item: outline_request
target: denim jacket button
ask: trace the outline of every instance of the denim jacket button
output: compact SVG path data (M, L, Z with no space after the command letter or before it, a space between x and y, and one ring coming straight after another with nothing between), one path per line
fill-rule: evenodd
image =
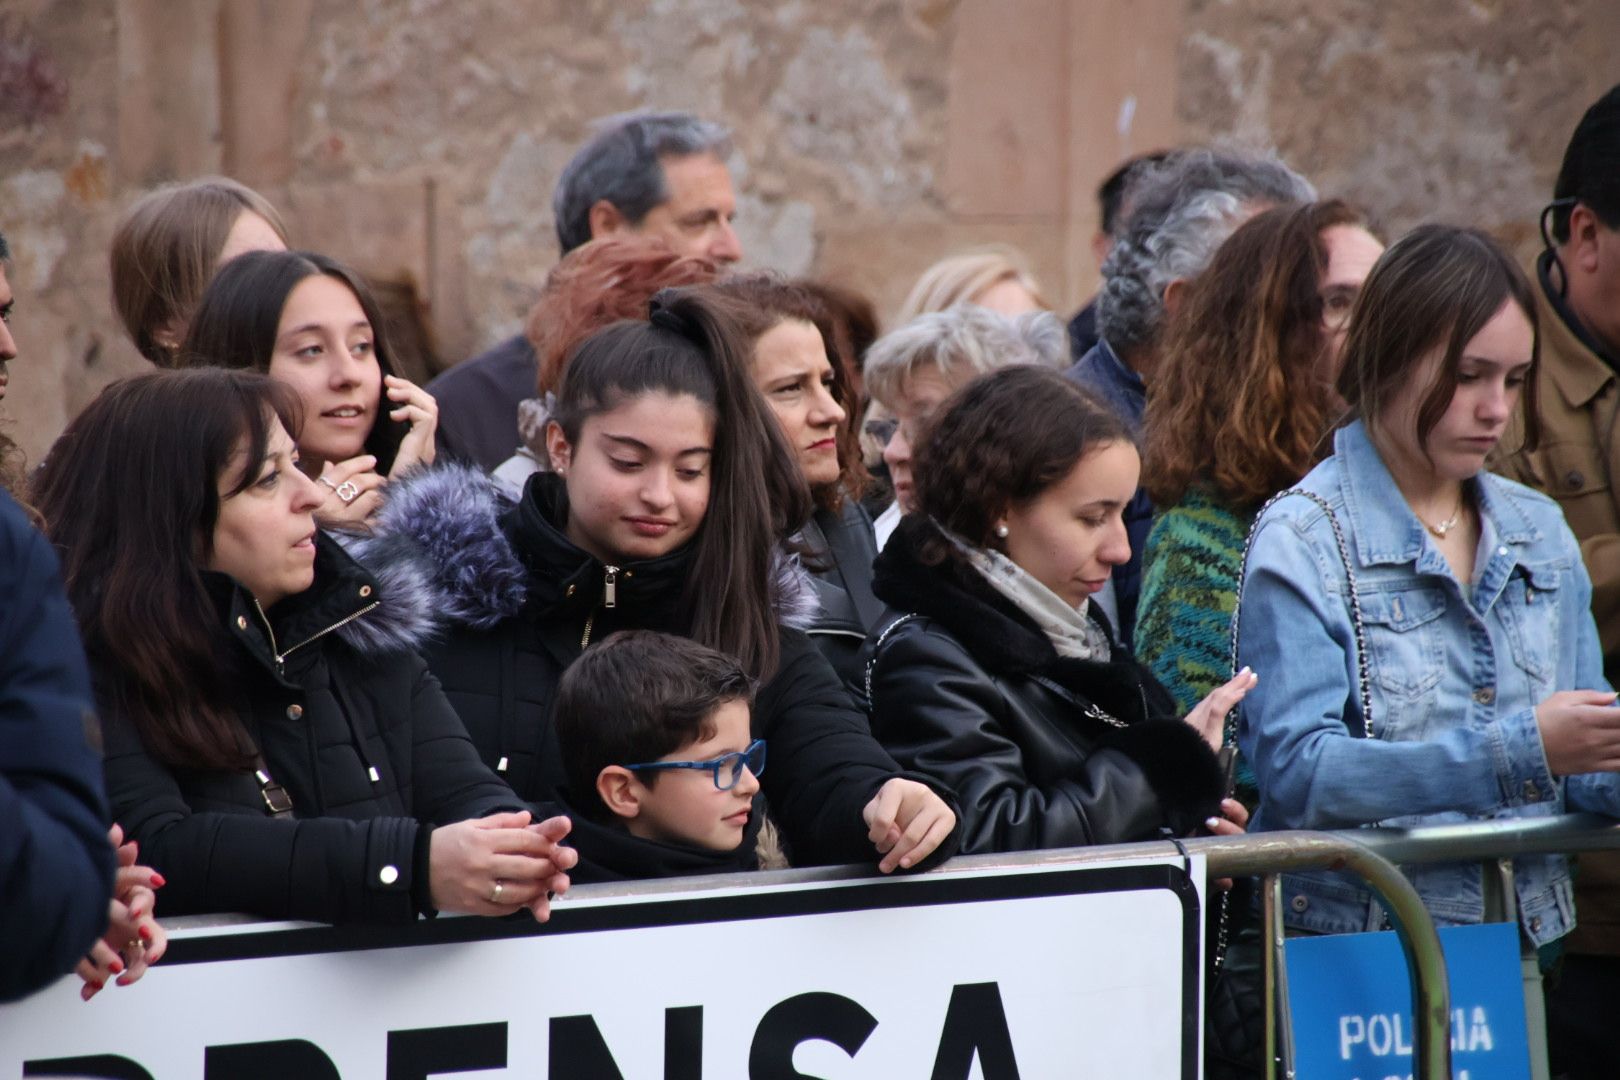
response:
M1510 554L1509 549L1505 546L1500 546L1497 550L1497 555L1505 557Z
M1534 802L1539 801L1541 797L1540 792L1536 784L1533 780L1525 780L1523 787L1523 793L1524 799L1528 802Z
M1483 705L1489 705L1494 701L1495 693L1493 687L1481 687L1473 692L1472 699L1477 703Z
M1295 913L1302 913L1309 907L1309 900L1304 894L1297 894L1290 900L1290 906Z
M1542 925L1542 919L1538 915L1530 919L1529 928L1532 933L1539 933Z

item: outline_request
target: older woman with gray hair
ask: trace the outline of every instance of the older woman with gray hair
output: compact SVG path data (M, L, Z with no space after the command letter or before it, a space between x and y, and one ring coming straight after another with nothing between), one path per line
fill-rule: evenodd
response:
M883 444L883 458L894 486L896 500L874 522L880 550L903 514L913 509L912 451L922 426L950 395L980 375L1018 363L1060 368L1068 359L1068 342L1063 323L1048 311L1032 312L1012 318L973 304L962 304L943 311L921 315L876 341L866 355L863 372L867 392L888 416L868 423L868 433Z
M1128 219L1103 266L1096 317L1100 340L1067 372L1071 378L1113 406L1133 433L1140 433L1147 383L1158 365L1164 329L1180 305L1189 284L1201 274L1225 240L1252 215L1276 205L1313 201L1317 196L1311 184L1273 155L1246 155L1200 148L1179 151L1131 176ZM1132 640L1141 574L1141 553L1151 524L1153 507L1145 492L1138 489L1125 513L1132 558L1113 572L1121 641Z

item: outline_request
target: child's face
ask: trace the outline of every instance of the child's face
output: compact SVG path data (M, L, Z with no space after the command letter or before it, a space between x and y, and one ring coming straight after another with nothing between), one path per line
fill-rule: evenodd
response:
M712 770L680 769L660 770L653 787L642 786L639 813L625 822L629 832L645 839L686 844L719 851L735 850L741 842L748 822L752 800L761 785L752 772L744 768L736 784L730 790L717 790ZM687 744L659 760L670 761L710 760L729 753L746 751L752 740L749 705L743 700L722 703L711 718L716 732L712 737Z

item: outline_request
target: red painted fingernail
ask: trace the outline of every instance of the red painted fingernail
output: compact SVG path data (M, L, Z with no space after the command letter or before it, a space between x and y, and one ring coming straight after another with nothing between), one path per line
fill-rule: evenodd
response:
M104 982L93 982L88 984L89 990L93 994L102 990L104 986Z
M149 943L153 940L153 934L151 928L147 925L143 924L138 929L138 934L142 941Z
M116 958L109 963L109 969L114 975L124 972L124 963L120 960Z
M166 880L161 874L154 872L151 876L152 888L161 888L166 884Z

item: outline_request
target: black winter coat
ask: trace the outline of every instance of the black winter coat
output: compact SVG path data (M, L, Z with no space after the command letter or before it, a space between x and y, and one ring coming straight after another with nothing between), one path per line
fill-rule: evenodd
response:
M962 560L949 559L940 566L924 566L917 556L918 542L937 528L922 517L907 516L876 560L875 590L891 609L866 648L866 685L874 732L903 766L933 775L955 788L962 805L965 854L1149 840L1164 829L1184 835L1218 811L1222 778L1215 755L1191 726L1174 717L1172 700L1146 669L1128 656L1105 664L1060 657L1039 627Z
M107 780L115 817L140 845L142 860L168 879L161 898L164 915L229 911L327 922L406 921L431 910L426 854L431 827L527 806L483 765L437 682L411 648L429 624L423 591L404 574L387 575L382 586L324 535L318 537L315 585L269 608L267 621L248 592L225 575L205 575L236 667L239 714L274 780L290 793L294 818L273 818L251 772L173 768L148 755L133 725L116 708L108 664L96 664L107 721Z
M54 552L9 495L0 490L0 958L0 1001L10 1001L41 987L70 970L106 929L116 858L107 837L108 820L99 755L90 742L96 731L89 674Z
M617 568L614 606L606 606L607 568L567 539L558 523L566 518L563 481L552 473L535 473L515 507L499 499L485 476L457 466L442 466L392 485L373 534L350 548L367 565L416 563L439 584L438 610L450 623L443 640L425 653L483 757L526 798L548 802L566 800L560 752L550 714L560 674L589 644L623 628L685 633L681 607L689 550ZM928 784L953 804L949 789L926 776L903 774L871 734L865 717L809 638L792 624L805 625L814 614L814 592L806 577L782 560L775 591L784 620L779 668L759 689L753 712L753 734L769 742L770 768L761 779L765 799L795 864L871 862L876 858L861 812L885 781L901 774ZM922 866L927 867L956 852L955 834Z

